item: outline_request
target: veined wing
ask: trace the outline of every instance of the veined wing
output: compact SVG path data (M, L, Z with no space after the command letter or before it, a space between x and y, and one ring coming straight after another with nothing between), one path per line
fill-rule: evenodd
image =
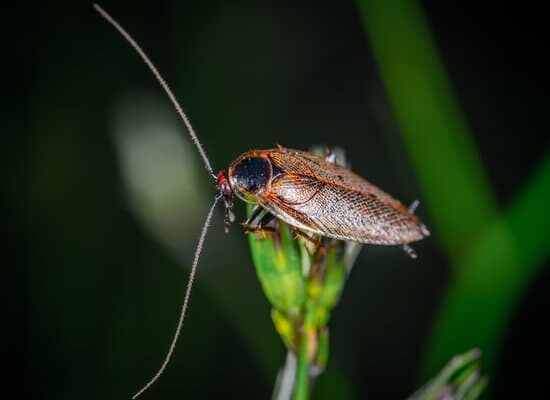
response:
M270 152L270 157L275 167L286 172L273 180L269 192L260 199L260 204L281 219L301 229L340 240L350 240L363 243L395 245L413 242L421 239L429 234L427 230L417 217L413 214L400 202L346 168L327 162L323 158L310 153L281 148Z

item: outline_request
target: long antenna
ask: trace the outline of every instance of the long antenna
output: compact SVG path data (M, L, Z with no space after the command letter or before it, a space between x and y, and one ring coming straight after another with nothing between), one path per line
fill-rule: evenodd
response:
M97 4L93 4L94 9L110 24L114 27L135 50L145 63L158 81L173 104L177 112L183 121L188 131L204 162L207 169L215 181L217 177L212 168L205 152L191 124L189 119L183 110L169 86L153 63L133 38L113 17Z
M132 399L135 399L143 393L158 380L164 371L171 358L181 331L185 317L192 287L195 277L197 266L204 242L213 213L215 207L223 195L218 194L215 199L208 213L203 226L195 252L193 262L189 276L183 303L181 308L180 315L174 335L168 351L161 366L155 374L137 393L132 396Z

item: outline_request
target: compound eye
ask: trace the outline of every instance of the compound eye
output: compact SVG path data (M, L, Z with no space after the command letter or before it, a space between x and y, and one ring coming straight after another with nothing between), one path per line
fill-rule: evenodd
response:
M233 178L238 186L250 193L255 193L264 188L271 177L271 168L269 163L266 159L258 157L248 157L243 159L237 164L234 166L233 173Z

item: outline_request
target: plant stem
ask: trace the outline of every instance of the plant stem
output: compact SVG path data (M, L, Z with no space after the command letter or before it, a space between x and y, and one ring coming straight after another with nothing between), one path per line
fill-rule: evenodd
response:
M302 336L300 342L300 346L298 356L298 365L296 373L295 389L294 396L294 400L307 400L309 396L309 390L308 386L309 380L309 359L308 354L309 342L308 333L305 328L302 332Z
M297 368L297 360L296 356L293 351L288 350L284 366L280 369L278 374L277 379L272 397L272 400L291 400L293 392Z

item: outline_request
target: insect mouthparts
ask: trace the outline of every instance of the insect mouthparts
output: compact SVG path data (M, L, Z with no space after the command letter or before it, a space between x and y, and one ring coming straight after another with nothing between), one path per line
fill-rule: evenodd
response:
M229 230L231 223L235 221L235 215L232 210L234 204L233 197L233 191L227 177L227 173L222 169L218 174L216 179L217 181L217 187L219 192L222 196L224 201L225 209L225 215L224 220L225 230L226 234Z
M220 193L225 197L230 197L234 194L228 180L226 172L222 169L218 174L216 179L217 181L217 187Z

